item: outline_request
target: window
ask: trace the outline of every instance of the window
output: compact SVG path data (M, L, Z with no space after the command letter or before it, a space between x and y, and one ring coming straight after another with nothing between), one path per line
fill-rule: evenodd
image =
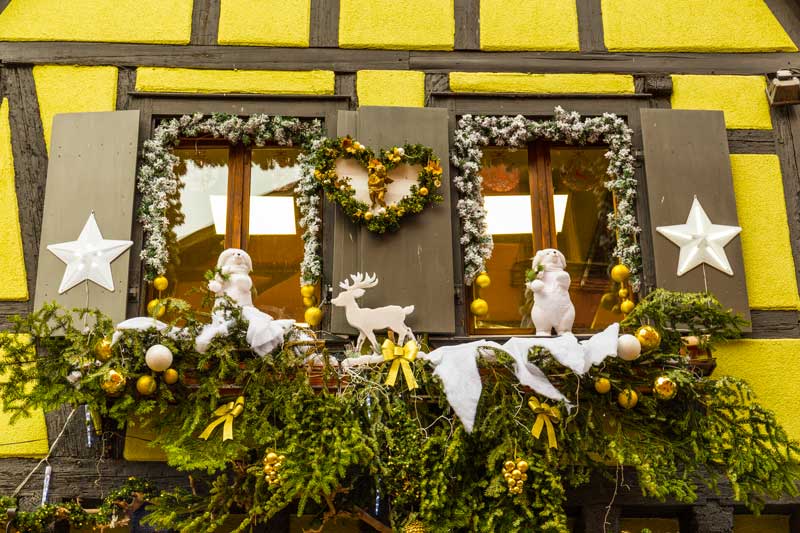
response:
M526 287L526 273L531 267L531 260L536 251L543 248L557 248L564 253L571 278L570 295L577 311L573 329L576 333L596 331L622 318L618 308L618 289L608 276L616 237L607 228L607 217L614 209L612 195L604 186L608 161L604 158L606 147L575 147L535 142L524 149L489 147L484 149L482 165L483 190L489 231L494 239L494 251L486 266L493 282L487 289L476 289L489 303L489 314L481 318L470 316L470 331L475 334L525 334L533 331L530 315L533 300L532 294Z
M302 320L304 307L298 294L300 265L303 253L302 231L299 227L299 214L294 202L293 189L300 176L297 148L273 146L251 148L203 139L185 139L173 152L180 160L175 170L182 183L178 201L169 214L173 232L170 255L173 259L168 276L170 280L170 295L186 299L198 307L205 293L205 272L215 267L218 254L228 247L242 248L249 253L253 261L254 304L276 318L291 318Z

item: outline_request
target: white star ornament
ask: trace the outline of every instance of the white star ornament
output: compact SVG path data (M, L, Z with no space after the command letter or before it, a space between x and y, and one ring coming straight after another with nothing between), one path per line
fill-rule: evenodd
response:
M47 249L67 265L58 292L62 294L83 281L90 280L110 291L114 292L114 287L110 264L132 245L132 241L122 240L108 240L103 238L93 212L89 217L77 240L69 242L48 245Z
M685 224L657 227L656 231L675 244L680 247L677 275L681 276L698 266L704 263L732 276L733 272L725 252L724 248L735 236L741 232L741 227L713 224L695 196Z

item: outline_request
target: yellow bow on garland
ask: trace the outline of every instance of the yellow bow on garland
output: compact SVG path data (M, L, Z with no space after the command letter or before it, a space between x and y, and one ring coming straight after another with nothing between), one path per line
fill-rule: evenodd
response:
M214 411L214 415L219 418L210 423L200 435L199 438L207 440L217 426L224 423L223 430L223 442L229 440L233 440L233 420L243 412L244 396L239 396L235 402L231 401L226 404L219 407Z
M537 416L531 432L534 437L538 439L541 434L542 430L546 425L549 447L552 448L557 448L557 442L553 422L557 423L560 419L560 413L556 406L550 406L544 402L540 402L535 397L531 397L528 402L529 406Z
M394 386L400 368L402 368L406 383L409 390L419 388L409 363L415 361L419 348L417 344L414 340L409 341L403 346L398 346L391 340L387 338L381 346L381 350L384 360L392 362L386 382L387 385Z

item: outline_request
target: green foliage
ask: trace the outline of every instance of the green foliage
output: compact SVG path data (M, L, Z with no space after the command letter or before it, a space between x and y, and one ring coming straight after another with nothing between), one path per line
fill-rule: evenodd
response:
M741 320L725 312L708 295L677 295L662 291L640 303L625 325L633 328L645 319L662 330L662 349L630 362L611 357L582 377L569 372L542 349L532 350L529 357L568 398L573 407L559 406L560 419L554 421L558 448L549 448L546 436L536 439L530 434L537 415L527 405L532 393L514 379L511 356L497 349L492 360L480 359L484 387L473 432L468 435L448 404L440 383L423 360L412 364L420 388L407 392L401 380L394 388L384 385L389 365L355 367L345 373L329 366L322 370L329 389L312 387L304 354L293 348L257 358L246 346L245 325L234 306L226 310L236 320L228 336L215 338L206 354L197 353L192 344L202 322L183 302L170 301L173 324L185 328L180 336L151 331L122 331L110 360L99 365L94 360L94 343L112 334L110 321L98 313L83 311L74 314L53 306L16 321L12 336L0 335L8 381L0 385L6 408L19 417L31 409L85 404L121 425L130 417L146 417L159 434L153 445L164 448L170 464L188 472L204 471L206 476L196 476L197 493L171 489L151 498L151 524L186 532L216 531L231 514L246 515L237 531L246 531L289 506L301 513L316 515L318 525L342 513L374 508L376 494L391 502L388 519L396 530L413 520L421 520L429 531L567 531L564 507L567 488L586 483L594 471L607 476L617 464L635 470L642 493L648 497L693 502L701 483L713 487L725 477L743 503L758 511L766 498L797 494L800 446L790 440L771 412L758 405L744 381L700 376L678 352L681 335L672 328L686 324L690 333L707 336L711 343L738 336ZM143 352L157 342L172 349L181 382L168 386L159 380L156 394L144 398L135 391L135 378L148 373ZM224 441L218 427L207 441L196 438L216 417L213 411L240 396L244 398L243 411L233 419L233 440ZM510 494L502 474L505 461L524 459L530 465L521 495ZM108 397L100 387L106 371L113 368L128 376L127 389L118 397ZM655 378L667 375L679 388L672 400L659 400L650 393ZM128 486L115 493L96 520L108 521L118 502L148 488ZM286 456L278 470L279 482L271 485L265 480L263 458L270 452ZM638 392L639 404L626 410L617 403L618 393L629 388ZM613 387L608 395L595 392L594 380L606 376ZM78 388L65 377L76 368L83 369Z

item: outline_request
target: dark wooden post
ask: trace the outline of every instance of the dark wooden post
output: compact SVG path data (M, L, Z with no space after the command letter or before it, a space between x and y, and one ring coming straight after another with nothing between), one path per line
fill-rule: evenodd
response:
M717 501L710 500L705 505L692 507L690 514L690 522L689 533L733 533L734 516L733 507L728 505L724 505Z

